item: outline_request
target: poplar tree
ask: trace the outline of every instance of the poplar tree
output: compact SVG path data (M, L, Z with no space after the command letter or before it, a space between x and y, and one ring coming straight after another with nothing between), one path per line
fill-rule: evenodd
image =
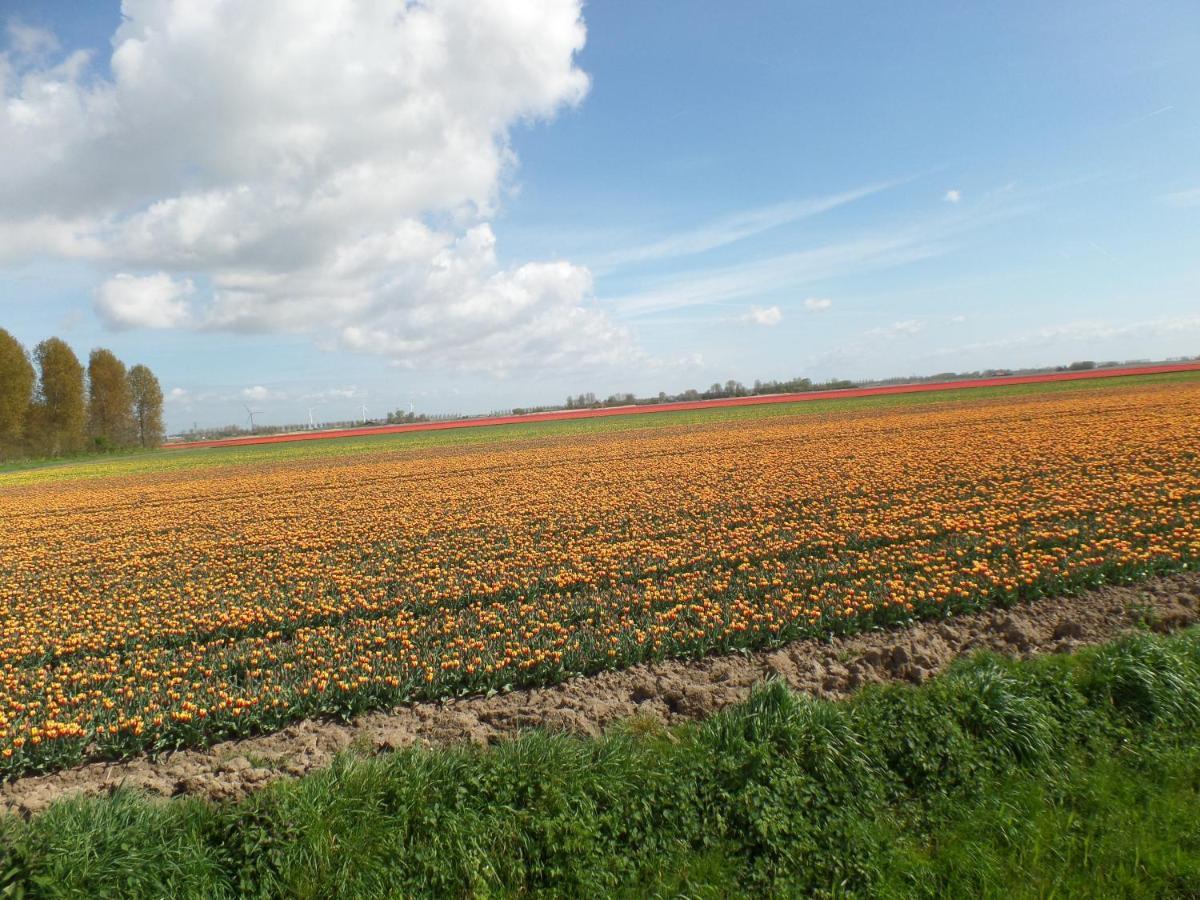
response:
M32 401L35 381L35 371L23 346L6 330L0 328L0 458L19 454L23 446L27 419Z
M84 370L75 354L65 342L58 338L52 337L38 344L34 352L34 361L38 370L38 382L30 417L29 428L35 446L40 452L53 456L80 452L84 446L86 416L84 390Z
M101 348L92 351L89 358L88 371L88 432L97 448L131 446L135 441L133 402L125 366L111 351Z
M132 367L128 374L129 391L132 399L133 417L137 442L143 447L159 447L164 440L163 409L163 395L159 381L148 367L139 364Z

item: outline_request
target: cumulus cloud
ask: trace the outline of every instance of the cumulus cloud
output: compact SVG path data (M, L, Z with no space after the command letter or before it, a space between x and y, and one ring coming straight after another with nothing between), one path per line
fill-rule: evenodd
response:
M953 204L957 204L961 201L962 197L961 191L957 189L950 189L945 194L943 199L947 202Z
M140 277L123 273L108 279L97 290L95 307L101 318L114 328L171 328L188 324L191 318L187 301L194 291L192 280L176 280L166 273L160 273Z
M783 318L782 310L775 305L767 307L752 306L750 310L741 317L743 321L766 327L772 327L779 324Z
M497 261L490 221L516 161L507 136L514 123L546 120L584 99L589 79L574 61L586 38L579 0L438 0L405 4L343 0L212 0L125 0L106 75L98 78L86 52L60 53L45 34L11 34L0 57L0 235L24 235L8 257L43 253L90 260L117 273L98 291L97 310L116 326L309 333L327 346L386 355L400 362L490 369L630 360L631 336L592 307L590 272L562 260L503 267ZM192 284L186 297L166 288Z
M827 298L823 298L809 297L804 302L805 309L810 312L822 312L832 308L832 301Z

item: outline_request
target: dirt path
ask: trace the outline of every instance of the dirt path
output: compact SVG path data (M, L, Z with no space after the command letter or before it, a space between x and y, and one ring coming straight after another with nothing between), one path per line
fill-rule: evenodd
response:
M271 735L223 743L208 749L109 763L95 763L48 775L27 777L0 785L0 795L9 811L29 815L70 794L103 794L122 784L166 797L184 793L216 800L236 799L278 778L299 776L329 764L336 753L352 747L381 752L417 744L435 746L467 741L486 743L534 726L593 734L636 713L669 722L701 718L745 698L754 684L775 676L799 690L823 697L840 697L865 684L890 680L923 681L961 654L983 648L1024 656L1040 652L1066 652L1082 645L1103 642L1139 624L1167 632L1200 621L1200 572L1190 572L1129 586L1101 588L1076 597L1045 600L1035 604L825 642L799 641L774 651L652 664L575 680L554 687L436 704L429 703L366 715L349 724L308 719Z

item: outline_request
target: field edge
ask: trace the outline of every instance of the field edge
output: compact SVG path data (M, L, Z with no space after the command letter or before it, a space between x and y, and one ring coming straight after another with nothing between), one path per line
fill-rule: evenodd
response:
M1021 657L1042 653L1059 653L1110 640L1130 629L1176 630L1200 622L1200 571L1185 571L936 619L819 638L809 637L762 649L684 659L664 659L504 693L414 703L387 710L368 712L349 721L317 717L295 722L273 732L166 753L92 762L42 775L30 774L0 784L0 798L8 810L28 816L67 796L104 794L120 783L160 796L190 795L218 801L241 798L279 780L309 775L331 764L338 754L351 747L373 753L419 746L488 745L535 727L595 736L633 716L669 724L703 719L743 700L764 680L777 679L805 695L842 698L868 685L892 682L923 683L966 653L981 649Z
M41 895L226 896L512 895L545 892L617 896L811 894L898 896L992 895L1004 892L1030 896L1088 888L1097 895L1185 896L1200 888L1200 816L1200 629L1165 637L1141 632L1071 654L1014 661L979 652L921 686L880 686L840 702L806 698L775 682L703 723L671 728L635 720L595 741L535 732L493 748L414 749L371 759L344 753L324 772L234 803L152 803L125 788L108 797L64 802L26 822L3 823L0 889Z

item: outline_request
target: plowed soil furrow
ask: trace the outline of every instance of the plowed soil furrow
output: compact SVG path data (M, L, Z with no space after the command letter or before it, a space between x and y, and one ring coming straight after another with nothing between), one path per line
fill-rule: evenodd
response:
M1189 572L1124 586L1109 586L1068 597L827 641L803 640L769 651L640 665L539 689L439 703L426 703L365 715L350 724L310 719L269 735L163 755L87 765L47 775L25 777L0 786L0 796L10 812L28 815L44 809L57 799L79 794L101 795L123 785L164 797L187 794L214 800L237 799L280 778L300 776L328 765L336 754L352 747L379 753L412 745L441 746L464 742L491 743L534 726L592 735L635 714L671 723L700 718L746 698L754 685L772 677L782 679L795 689L822 697L841 697L867 684L891 681L922 682L965 653L985 649L1017 656L1066 651L1105 641L1136 627L1170 631L1200 622L1200 572Z

